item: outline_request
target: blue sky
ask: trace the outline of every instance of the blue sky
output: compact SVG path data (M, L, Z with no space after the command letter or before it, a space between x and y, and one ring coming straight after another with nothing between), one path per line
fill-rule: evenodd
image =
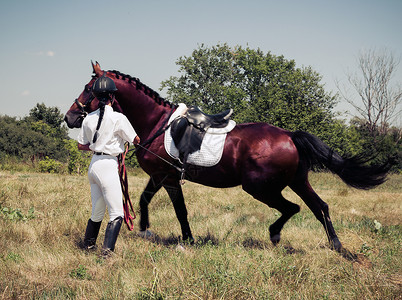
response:
M0 0L0 49L1 115L24 117L38 103L59 107L63 113L67 110L91 77L91 60L98 61L104 69L115 69L138 78L153 89L159 91L161 81L178 74L176 62L180 56L189 56L201 43L209 47L223 42L231 46L241 45L295 60L298 67L309 66L322 75L326 90L336 92L335 80L345 81L347 73L356 71L359 50L388 48L398 58L402 57L402 1L398 0L279 1L263 0L238 1L214 0L194 1L155 0L75 1L50 1ZM402 64L399 64L396 80L402 82ZM337 110L350 109L344 102L337 106Z

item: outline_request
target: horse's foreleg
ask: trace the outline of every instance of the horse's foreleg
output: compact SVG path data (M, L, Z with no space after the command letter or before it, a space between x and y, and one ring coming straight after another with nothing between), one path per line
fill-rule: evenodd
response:
M161 188L162 184L155 181L155 180L156 179L151 176L149 181L140 198L140 231L144 231L148 229L150 225L149 222L149 217L148 206L153 197L160 188Z
M329 214L329 210L328 206L314 191L310 185L307 180L306 181L290 185L293 191L300 196L316 217L323 225L329 241L331 249L342 252L343 248L341 243L338 238L336 234L331 220Z
M182 234L183 241L186 241L191 243L195 242L191 232L187 216L187 210L185 204L181 186L180 187L179 181L172 181L173 182L165 183L163 185L170 197L174 207L176 215L179 221L181 226Z

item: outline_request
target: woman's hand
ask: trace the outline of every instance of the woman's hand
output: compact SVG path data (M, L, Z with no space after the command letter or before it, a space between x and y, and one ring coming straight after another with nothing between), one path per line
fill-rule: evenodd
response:
M134 140L133 143L135 145L136 145L140 144L140 139L138 135L137 135Z
M89 143L85 145L83 145L79 143L78 144L78 149L84 151L91 151L91 149L89 147L90 144Z

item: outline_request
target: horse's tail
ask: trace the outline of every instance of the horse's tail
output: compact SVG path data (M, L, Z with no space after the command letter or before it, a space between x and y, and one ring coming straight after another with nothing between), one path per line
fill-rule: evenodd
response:
M325 168L336 174L348 185L360 189L368 189L373 188L383 183L386 179L387 174L390 168L390 163L386 163L382 165L377 165L371 166L364 164L369 161L369 159L356 156L346 158L342 157L331 149L331 148L322 141L313 135L302 131L297 131L292 134L292 139L298 151L300 160L299 165L303 166L309 170L314 169L321 169Z

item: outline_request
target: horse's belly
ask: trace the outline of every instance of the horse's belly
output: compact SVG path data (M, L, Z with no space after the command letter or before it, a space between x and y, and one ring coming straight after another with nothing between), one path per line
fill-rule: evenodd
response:
M238 171L229 166L225 166L220 163L218 165L211 167L204 167L189 165L185 175L187 179L193 182L212 187L225 188L237 186L241 184L241 178L237 175Z

